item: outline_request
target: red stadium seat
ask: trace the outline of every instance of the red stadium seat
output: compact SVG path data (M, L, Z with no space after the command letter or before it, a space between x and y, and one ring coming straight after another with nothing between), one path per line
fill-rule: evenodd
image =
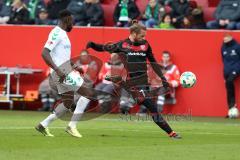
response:
M220 1L221 0L208 0L208 6L211 7L217 7L217 6Z

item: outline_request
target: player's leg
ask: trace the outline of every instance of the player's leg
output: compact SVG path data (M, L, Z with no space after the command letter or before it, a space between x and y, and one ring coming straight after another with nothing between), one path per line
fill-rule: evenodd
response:
M42 121L35 127L37 131L41 132L44 136L46 136L53 137L53 136L50 132L48 128L49 124L50 124L54 121L60 117L64 114L65 114L67 110L65 106L64 107L63 103L58 103L55 110L52 112L54 113L52 113Z
M157 107L155 103L150 99L152 98L146 98L143 102L142 104L147 107L147 108L151 113L152 118L155 123L171 137L174 138L179 138L177 139L181 138L181 136L172 130L168 123L166 122L160 113L158 113Z
M45 93L41 93L41 101L43 105L42 108L39 109L39 111L47 111L49 106L48 103L48 95Z
M159 95L157 98L157 104L158 112L162 113L161 112L163 111L163 108L165 100L165 96L163 95Z
M82 136L77 129L77 124L80 120L84 112L90 101L90 100L82 96L81 96L77 102L76 107L74 111L73 115L70 122L69 123L66 129L66 132L73 136L78 138L82 137Z
M121 89L120 102L119 101L120 105L120 109L122 114L129 114L130 110L130 108L132 108L135 102L131 95L124 89Z
M111 98L112 95L114 98L115 92L113 93L109 93L105 91L97 90L95 88L91 87L88 86L90 85L88 85L84 83L83 82L82 86L77 89L76 94L78 94L91 100L104 100L104 101Z
M53 136L50 132L48 128L48 127L52 122L61 117L68 111L73 104L73 92L67 92L61 95L61 103L57 104L55 110L46 118L42 121L35 127L37 131L41 132L44 136L48 136L53 137Z
M109 112L114 109L111 107L116 106L116 102L120 101L119 100L119 97L116 95L120 94L118 93L118 89L113 85L115 84L105 84L100 93L105 93L101 95L103 96L98 98L100 99L99 102L101 110L101 113L106 114L104 113L109 113Z
M227 94L227 100L229 109L230 109L235 106L236 102L235 104L235 92L234 81L237 76L238 75L233 74L229 74L231 75L225 76L225 83Z

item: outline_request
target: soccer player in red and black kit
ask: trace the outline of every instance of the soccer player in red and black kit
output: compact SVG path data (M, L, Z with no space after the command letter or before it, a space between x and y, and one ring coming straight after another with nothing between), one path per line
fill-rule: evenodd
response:
M118 53L124 62L123 62L128 72L128 77L126 81L122 83L123 88L130 92L135 99L137 99L137 104L143 104L151 113L152 118L155 123L162 129L172 138L180 139L181 137L180 135L173 131L169 125L164 119L160 113L158 113L156 104L152 101L149 89L147 70L147 60L149 61L153 69L162 80L164 92L165 94L169 89L169 85L165 77L164 77L160 67L157 63L153 55L151 47L149 43L145 40L146 32L146 27L142 26L137 22L133 22L133 24L130 28L130 33L129 38L120 41L116 43L111 43L104 45L91 42L87 43L87 48L91 48L95 50L100 52L104 51L108 51L110 53Z

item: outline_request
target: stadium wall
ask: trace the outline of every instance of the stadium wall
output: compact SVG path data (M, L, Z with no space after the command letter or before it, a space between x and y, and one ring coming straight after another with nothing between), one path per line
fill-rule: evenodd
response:
M199 31L177 30L148 30L147 38L152 46L156 58L159 60L163 50L169 50L173 55L173 60L179 67L181 72L186 71L191 71L195 73L197 77L197 84L194 88L188 89L179 88L177 92L177 105L168 107L165 111L177 114L190 114L194 116L224 116L227 111L227 106L223 74L223 68L220 50L223 36L226 31ZM40 68L46 71L47 67L41 57L41 51L43 46L52 27L22 26L0 26L0 38L1 51L0 66L10 66L8 67L19 65L26 67L30 65L34 68ZM125 29L107 28L74 28L72 32L69 34L72 45L72 52L73 56L77 56L89 40L101 43L112 41L116 41L127 37L129 32ZM44 77L44 73L40 74L31 75L23 75L21 78L21 93L23 93L27 90L37 89L39 84ZM91 51L92 54L106 61L109 56L106 52L101 54ZM240 102L240 97L239 88L240 80L237 80L237 93L238 105ZM231 31L230 33L238 40L240 40L239 32L235 32ZM11 89L13 92L16 88L14 78L12 79L13 85Z

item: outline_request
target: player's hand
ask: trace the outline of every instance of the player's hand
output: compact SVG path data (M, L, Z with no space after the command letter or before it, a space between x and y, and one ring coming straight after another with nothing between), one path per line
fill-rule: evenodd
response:
M60 84L61 83L65 80L66 76L59 68L57 71L56 69L56 72L60 79L59 80Z
M103 48L105 51L112 52L116 51L118 49L116 44L110 42L106 44L105 44Z
M90 41L89 41L86 46L86 49L92 48L95 44L94 42Z

